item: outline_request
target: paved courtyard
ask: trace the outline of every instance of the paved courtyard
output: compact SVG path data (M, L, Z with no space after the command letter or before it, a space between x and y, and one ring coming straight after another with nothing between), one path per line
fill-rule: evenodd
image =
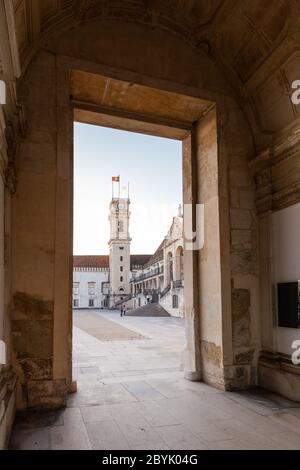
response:
M182 351L184 347L184 320L171 317L152 318L120 317L119 313L107 311L95 312L80 311L76 313L75 324L80 325L84 330L74 326L74 377L77 381L78 392L69 396L67 409L53 413L19 413L11 440L11 449L166 449L300 449L300 405L266 392L231 393L219 391L205 384L185 381L180 366ZM113 341L107 339L107 331L112 332ZM86 327L83 319L86 313L89 321ZM92 323L95 328L95 337L91 328ZM100 334L100 323L105 331Z

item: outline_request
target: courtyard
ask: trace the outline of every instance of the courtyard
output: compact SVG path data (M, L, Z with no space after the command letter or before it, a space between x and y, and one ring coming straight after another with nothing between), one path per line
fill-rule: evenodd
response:
M119 312L104 310L81 310L74 313L73 349L73 376L77 383L77 393L69 395L67 409L54 412L18 412L10 444L10 449L85 449L106 450L155 449L159 450L178 449L300 449L300 405L273 394L259 390L243 392L224 392L199 382L191 382L184 379L181 364L185 342L184 319L170 317L138 317L126 316L121 318Z

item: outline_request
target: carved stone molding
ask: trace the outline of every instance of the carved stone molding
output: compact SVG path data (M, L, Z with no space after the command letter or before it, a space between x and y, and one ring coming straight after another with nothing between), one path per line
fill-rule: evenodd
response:
M258 213L261 214L271 210L275 211L300 202L300 132L295 130L289 134L285 134L285 138L276 143L273 147L268 149L259 155L249 164L256 183L256 204Z
M267 351L262 351L259 358L259 365L263 365L274 368L279 369L291 373L295 374L300 375L300 366L294 365L291 360L291 357L285 354L281 353L274 353Z

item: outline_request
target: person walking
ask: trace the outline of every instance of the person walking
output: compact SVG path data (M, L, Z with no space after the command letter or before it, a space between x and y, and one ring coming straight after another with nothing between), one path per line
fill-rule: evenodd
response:
M121 305L120 311L120 315L122 318L123 314L123 305Z
M124 303L123 308L123 314L125 317L126 313L126 306Z

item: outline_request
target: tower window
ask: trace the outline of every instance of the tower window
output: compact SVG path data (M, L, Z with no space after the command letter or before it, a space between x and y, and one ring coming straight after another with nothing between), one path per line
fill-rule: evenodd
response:
M89 299L89 307L94 307L94 299Z
M120 271L123 271L123 266L120 266Z
M123 282L123 276L120 276L120 282Z
M124 247L121 247L120 245L119 250L124 250Z
M123 256L120 256L120 260L122 263L123 259Z

